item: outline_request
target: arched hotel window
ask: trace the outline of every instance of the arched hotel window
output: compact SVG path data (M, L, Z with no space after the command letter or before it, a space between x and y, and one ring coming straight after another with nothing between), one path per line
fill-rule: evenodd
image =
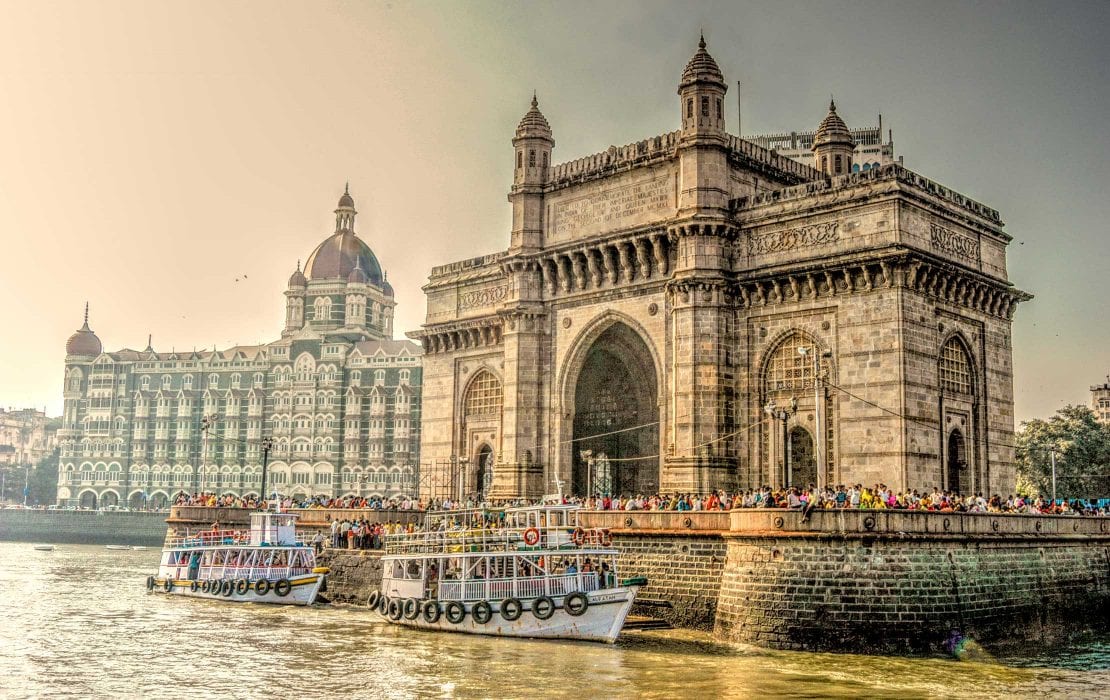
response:
M536 166L536 154L534 149L529 149L529 159L528 163L530 168Z
M942 390L947 393L966 394L971 394L971 362L964 344L958 338L954 337L946 342L942 349L940 361L940 382Z
M709 116L709 100L708 96L701 96L701 115L707 117Z
M503 393L501 382L489 370L481 370L472 380L465 394L463 412L465 417L471 417L497 415L501 412Z

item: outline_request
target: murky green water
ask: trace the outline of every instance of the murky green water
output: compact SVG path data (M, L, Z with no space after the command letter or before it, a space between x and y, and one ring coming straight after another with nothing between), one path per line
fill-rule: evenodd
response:
M222 697L357 697L361 698L452 697L712 698L717 697L984 697L1050 695L1057 697L1110 697L1110 639L1103 637L1062 649L1012 651L991 662L963 662L944 658L914 659L766 651L714 642L708 635L680 631L628 633L614 646L581 643L508 640L416 631L384 624L377 615L353 608L285 608L191 600L146 594L144 578L156 568L158 551L111 551L95 546L59 545L55 552L37 552L27 543L0 543L0 697L142 697L171 698Z

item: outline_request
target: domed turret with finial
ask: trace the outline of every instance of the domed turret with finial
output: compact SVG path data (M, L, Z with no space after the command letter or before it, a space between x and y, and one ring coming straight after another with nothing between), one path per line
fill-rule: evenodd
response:
M678 88L682 121L682 131L684 136L712 136L723 137L725 133L724 95L727 91L727 85L717 63L707 51L705 38L701 36L698 48L685 67Z
M812 149L815 157L815 167L829 177L843 175L851 172L855 143L850 131L842 118L838 115L834 99L830 99L829 111L816 130Z
M512 141L514 147L516 160L513 180L516 185L542 184L547 181L552 151L555 143L550 125L538 106L538 99L534 91L530 107L519 123Z
M66 347L66 354L72 356L96 356L100 354L102 350L102 343L93 331L89 328L88 321L88 303L86 302L85 308L84 321L83 325L67 340Z

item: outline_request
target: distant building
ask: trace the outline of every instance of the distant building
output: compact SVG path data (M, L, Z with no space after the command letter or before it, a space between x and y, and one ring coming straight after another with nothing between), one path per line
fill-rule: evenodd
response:
M286 324L280 339L268 344L186 352L157 352L152 348L106 352L88 324L87 306L85 323L67 342L58 503L93 507L109 505L162 505L180 493L260 494L264 438L272 438L266 491L297 496L392 496L417 492L422 375L420 346L408 340L392 340L394 293L373 251L354 233L355 201L345 192L336 209L336 229L291 276L286 291ZM204 431L206 415L216 417L208 431Z
M849 129L854 142L854 149L852 159L852 172L863 172L889 164L902 162L902 157L895 157L892 130L888 132L888 141L882 142L882 119L880 114L879 126ZM812 167L816 167L813 146L817 130L752 136L744 137L749 141L796 161Z
M1107 383L1096 385L1090 387L1091 395L1091 409L1095 414L1097 419L1101 422L1110 424L1110 376L1107 376Z
M0 465L33 465L52 452L55 446L57 429L43 411L31 408L13 410L0 408Z

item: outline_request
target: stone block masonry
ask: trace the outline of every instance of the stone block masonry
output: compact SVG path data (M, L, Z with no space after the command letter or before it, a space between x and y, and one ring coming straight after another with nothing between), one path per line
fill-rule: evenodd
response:
M882 653L930 653L942 650L952 635L969 636L983 642L1053 639L1085 627L1104 626L1110 618L1110 518L871 511L817 511L804 523L798 511L756 509L720 513L590 512L579 515L584 527L609 527L620 553L620 576L648 576L638 612L666 619L676 626L711 629L718 638L772 648Z
M371 592L380 588L382 576L381 551L326 549L317 559L318 565L329 567L326 596L331 602L364 606Z

